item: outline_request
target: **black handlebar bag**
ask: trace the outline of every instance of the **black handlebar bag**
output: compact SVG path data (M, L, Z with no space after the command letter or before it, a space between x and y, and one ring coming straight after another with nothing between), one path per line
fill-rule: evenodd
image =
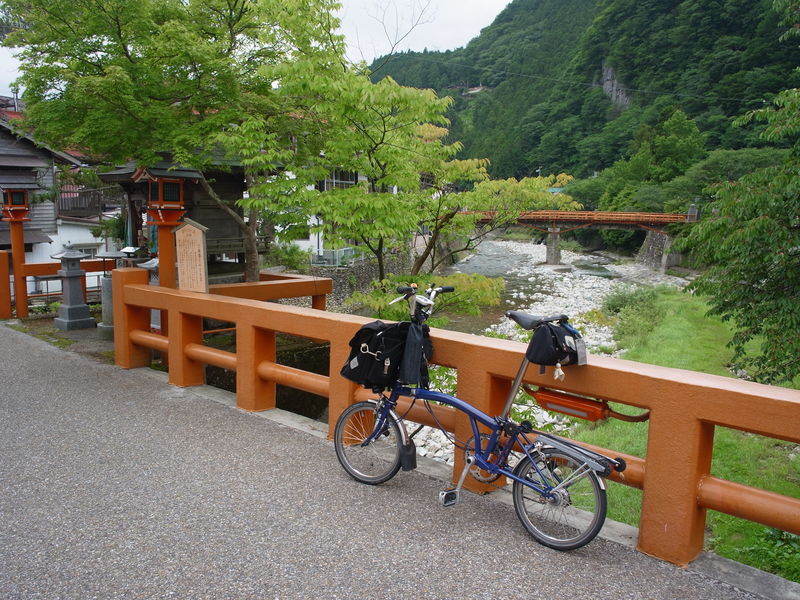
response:
M432 346L428 336L428 327L407 322L391 323L375 321L366 324L359 329L350 341L351 350L347 361L340 371L341 375L350 380L377 391L392 387L398 381L406 385L418 387L428 387L427 362L432 352ZM403 363L407 368L401 370Z

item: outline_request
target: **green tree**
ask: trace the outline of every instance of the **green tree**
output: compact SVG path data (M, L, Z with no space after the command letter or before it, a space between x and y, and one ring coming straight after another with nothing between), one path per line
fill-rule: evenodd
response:
M763 137L769 140L783 140L792 144L792 152L784 164L761 169L715 189L714 215L698 224L689 235L687 244L699 258L711 266L690 287L711 297L712 312L734 323L736 332L732 342L736 360L753 370L753 375L763 382L789 382L800 373L800 90L792 89L777 94L772 107L748 113L740 122L756 119L767 122ZM800 7L797 1L777 0L774 6L784 14L784 23L790 25L789 36L799 35L795 25ZM748 352L747 344L754 340L760 340L761 353L755 356Z
M668 117L654 127L642 126L635 136L635 152L630 158L617 161L600 175L606 185L597 207L605 211L624 211L663 212L666 197L659 185L681 174L704 155L704 138L693 121L678 109L670 112ZM630 249L640 242L641 232L605 230L600 234L609 245Z
M235 137L243 146L234 156L243 162L249 182L265 184L279 170L290 171L308 154L286 150L312 141L324 131L317 120L317 107L326 105L327 79L341 72L342 39L331 34L337 23L331 14L338 5L334 0L104 0L4 0L10 14L27 26L9 35L5 44L21 48L21 84L25 89L26 125L36 130L37 138L58 147L77 147L110 161L134 159L141 165L153 164L167 151L183 164L201 170L214 161L223 141ZM244 234L249 279L257 274L258 258L255 237L256 209L285 194L267 195L256 189L246 218L220 200L207 181L201 181L208 193L236 220ZM279 188L286 189L285 178L274 179Z
M329 117L338 134L328 138L323 154L330 165L358 173L362 180L359 184L348 188L332 190L319 195L314 209L323 219L322 228L328 238L344 243L355 240L365 245L376 257L380 279L385 279L387 254L406 249L419 220L423 193L420 175L431 170L450 158L458 150L458 146L444 144L439 135L431 135L431 125L446 125L444 114L451 99L438 97L431 91L400 86L388 77L375 84L363 77L352 74L342 79L337 89L337 102Z
M423 249L417 257L412 268L412 275L419 273L428 262L427 272L433 272L441 265L461 253L475 250L488 234L517 220L521 211L530 210L577 210L581 206L566 194L548 192L549 187L562 187L572 180L570 176L563 174L524 179L488 180L483 171L483 161L475 168L474 160L446 162L434 175L434 184L423 198L420 215L420 225L426 233ZM465 181L477 181L471 190L460 192L451 184ZM481 180L476 180L475 174L481 175Z
M752 369L752 376L763 382L788 382L800 373L800 186L800 162L796 157L783 165L762 169L716 188L715 215L697 224L688 235L688 244L696 257L710 266L690 286L694 291L710 296L711 312L733 322L737 330L731 343L735 351L735 360L744 367ZM755 357L747 350L751 340L761 340L761 353Z

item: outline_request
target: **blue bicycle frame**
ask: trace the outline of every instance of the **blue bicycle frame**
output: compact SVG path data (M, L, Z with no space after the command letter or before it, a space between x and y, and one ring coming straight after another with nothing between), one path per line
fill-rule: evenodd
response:
M555 491L569 485L570 481L579 477L589 470L594 470L606 475L610 472L610 466L604 461L605 457L585 449L567 440L517 424L504 416L493 418L459 398L441 392L395 385L388 397L383 396L383 405L378 412L379 416L374 431L361 445L366 446L373 442L385 429L387 419L399 420L394 410L400 395L451 406L467 415L470 420L475 445L473 459L477 467L493 474L499 474L533 489L547 498ZM584 466L573 473L568 480L560 481L554 486L549 485L549 480L540 469L532 454L538 453L537 440L546 445L562 449L572 454L578 454L584 461ZM518 477L509 469L503 466L512 450L517 444L530 460L546 487L541 487L531 480ZM489 428L489 438L482 448L479 424ZM507 434L508 439L498 448L502 434ZM533 441L528 438L527 433L536 435ZM495 459L490 459L490 455L495 455ZM401 433L406 428L401 427Z

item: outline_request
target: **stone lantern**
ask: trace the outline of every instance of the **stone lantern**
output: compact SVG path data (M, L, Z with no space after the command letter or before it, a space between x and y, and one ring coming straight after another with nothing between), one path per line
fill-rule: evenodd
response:
M80 261L89 257L78 250L68 250L50 257L60 259L62 267L58 272L62 282L62 292L63 300L58 310L58 315L54 320L54 325L61 330L72 330L96 327L97 323L90 313L88 305L84 302L83 287L82 283L85 271L80 268Z

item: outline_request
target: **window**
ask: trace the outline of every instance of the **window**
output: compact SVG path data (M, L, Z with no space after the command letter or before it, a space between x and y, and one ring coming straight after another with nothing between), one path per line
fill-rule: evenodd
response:
M351 171L347 171L340 169L333 170L328 178L318 184L318 190L323 191L348 188L354 186L358 181L358 173Z
M84 254L87 255L87 259L96 259L97 254L100 250L100 246L94 245L75 244L70 248L79 251Z
M27 206L27 190L3 190L3 204L6 206L19 206L23 207Z
M149 203L154 204L173 204L175 205L183 203L183 180L173 180L157 179L150 181L149 188Z

